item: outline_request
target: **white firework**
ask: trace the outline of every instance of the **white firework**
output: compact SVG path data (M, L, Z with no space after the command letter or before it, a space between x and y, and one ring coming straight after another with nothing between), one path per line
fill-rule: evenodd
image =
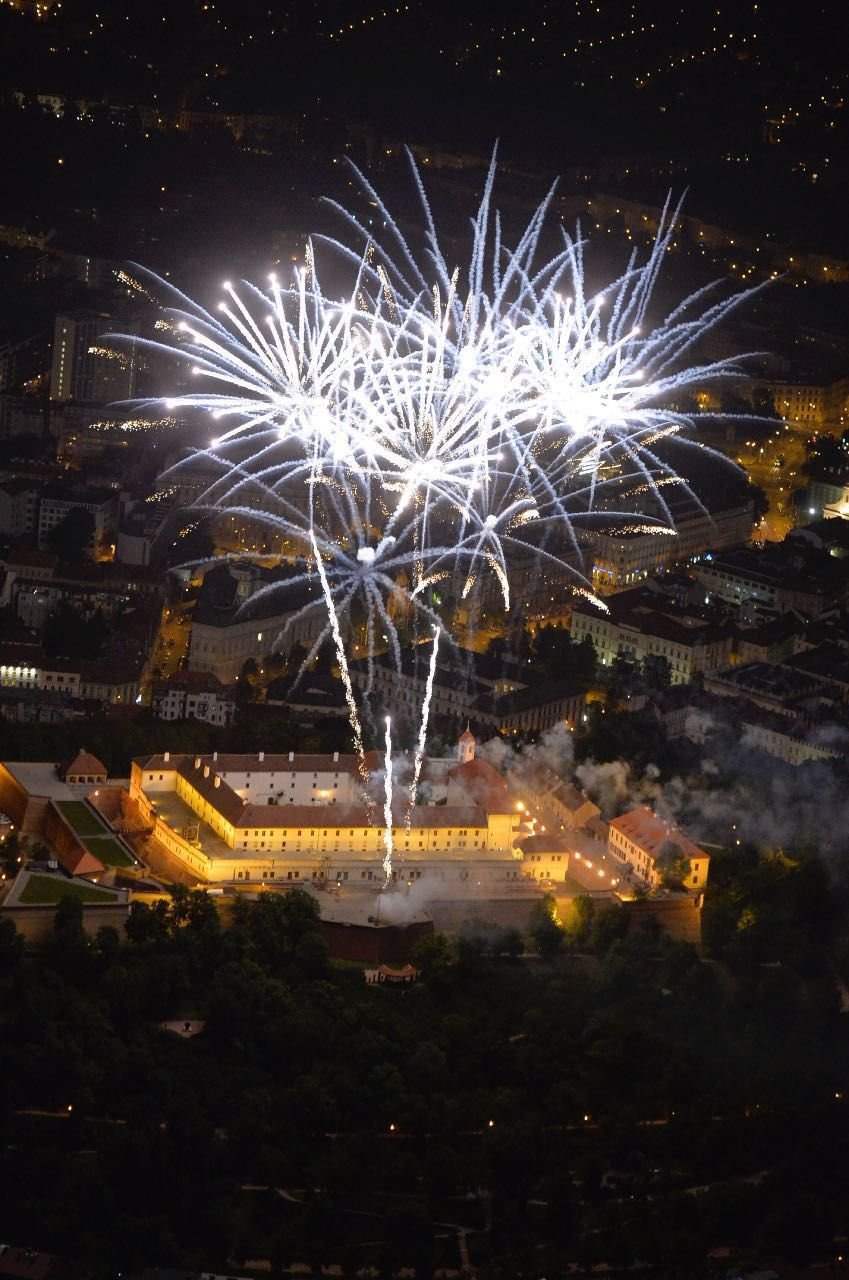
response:
M464 271L446 259L417 168L410 164L422 204L424 251L418 255L365 175L354 171L386 229L380 240L352 213L340 208L352 236L329 242L352 266L352 288L345 299L330 300L321 286L310 246L308 267L285 284L272 277L267 289L227 284L216 315L144 272L146 289L165 288L171 295L162 339L148 345L186 360L199 387L166 400L167 407L209 414L211 443L197 454L215 474L196 505L253 519L293 544L312 562L274 590L320 585L329 619L315 647L331 633L343 659L344 632L361 627L369 656L385 645L401 667L401 642L391 602L402 596L404 617L451 629L430 604L435 583L449 583L448 597L458 601L490 581L508 610L515 567L555 574L568 589L593 595L580 562L580 531L618 524L674 536L672 510L664 495L671 486L689 488L659 448L669 435L695 432L698 416L675 410L675 397L741 374L739 361L692 362L693 346L746 295L700 290L655 324L649 318L655 283L672 240L679 208L667 206L653 247L642 264L633 256L622 274L591 297L586 295L583 240L564 231L558 252L545 258L540 247L553 187L510 247L492 204L495 156L472 225L471 251ZM644 495L652 495L662 515L654 519L642 513ZM614 493L631 501L616 511Z

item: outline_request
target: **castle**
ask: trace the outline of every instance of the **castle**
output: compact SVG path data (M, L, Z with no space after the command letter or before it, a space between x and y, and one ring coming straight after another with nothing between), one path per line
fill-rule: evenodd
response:
M340 754L176 755L167 752L133 761L129 797L156 839L204 882L381 882L384 853L383 786L370 792L362 781L357 756ZM492 766L475 756L475 739L468 730L460 737L455 759L425 759L415 806L408 804L412 764L403 758L395 761L396 797L392 810L393 876L410 881L427 877L460 883L485 870L497 879L520 879L519 816L511 805L504 782ZM370 774L381 776L382 760L375 752L365 759Z

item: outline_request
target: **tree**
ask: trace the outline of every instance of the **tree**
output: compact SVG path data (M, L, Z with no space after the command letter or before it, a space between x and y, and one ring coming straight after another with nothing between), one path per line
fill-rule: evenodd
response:
M597 673L598 663L595 647L590 637L586 635L577 645L573 645L571 650L572 674L577 680L589 682L594 679Z
M50 551L64 560L75 562L87 559L95 529L95 519L93 514L84 508L75 506L70 509L66 515L48 534L47 540Z
M647 654L643 661L643 680L648 690L661 691L669 687L671 683L671 674L669 662L665 656L658 654Z
M87 618L66 602L62 601L55 612L49 617L44 630L44 642L49 656L56 657L96 659L109 629L109 625L99 609Z
M259 675L259 667L256 661L253 657L249 657L243 664L240 674L241 678L252 683L256 681Z
M74 982L82 982L89 972L89 952L88 939L84 929L82 904L79 898L69 893L60 898L54 917L53 934L48 946L54 966L60 972Z
M567 938L570 943L579 947L587 943L595 916L595 902L587 895L580 895L572 901L570 916L567 927Z
M667 840L661 844L656 862L656 866L661 874L661 882L664 887L680 887L690 874L690 862L679 845L675 841Z
M607 698L608 704L613 706L623 699L628 697L637 687L640 675L638 663L632 658L620 652L614 659L609 669Z
M542 901L534 906L532 911L529 931L541 956L546 959L551 958L560 951L565 934L557 914L556 901L552 894L545 894Z
M11 830L0 845L0 851L2 858L3 869L7 877L11 877L17 874L20 866L20 839L17 831Z
M433 934L420 940L413 949L412 960L415 967L421 970L423 976L427 979L443 977L447 972L454 958L452 945L447 935L441 932L434 932Z
M168 934L169 906L163 901L157 901L152 908L144 902L131 902L129 913L124 925L124 930L130 942L139 945L164 941Z
M536 635L534 646L534 655L537 663L545 673L553 678L561 679L572 673L572 644L569 632L557 625L548 625L540 628Z
M22 956L24 948L24 940L18 933L13 921L7 917L0 917L0 974L6 974L14 968Z
M747 488L746 495L753 502L753 520L756 525L765 517L770 508L770 502L763 488L755 484L750 482Z

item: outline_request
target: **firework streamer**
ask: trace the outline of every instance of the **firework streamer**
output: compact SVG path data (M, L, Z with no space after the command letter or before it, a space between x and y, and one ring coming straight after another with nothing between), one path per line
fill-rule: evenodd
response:
M392 810L393 792L393 773L391 727L391 718L386 715L385 724L384 790L384 857L383 861L384 889L388 886L392 873L393 849L393 814Z
M414 761L414 768L409 797L406 822L406 830L410 830L413 809L416 803L417 795L417 790L423 762L430 707L432 696L440 634L440 628L436 627L435 631L425 692L423 701L420 727Z
M328 612L334 642L340 666L340 673L343 683L350 721L354 736L354 744L361 776L364 783L368 783L368 773L365 761L361 724L355 700L335 606L314 534L311 532L312 549Z

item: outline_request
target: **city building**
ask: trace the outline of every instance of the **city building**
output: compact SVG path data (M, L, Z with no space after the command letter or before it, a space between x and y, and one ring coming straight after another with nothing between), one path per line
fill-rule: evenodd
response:
M782 543L771 543L761 548L739 548L706 558L693 567L694 576L704 585L706 601L715 600L740 606L753 602L778 612L794 609L807 617L814 617L826 610L844 606L849 595L849 572L841 559L789 535Z
M79 785L90 785L105 784L107 779L107 771L105 765L93 754L81 748L72 759L59 767L59 777L70 786Z
M42 489L39 512L37 541L39 549L45 550L49 545L49 535L68 515L72 510L81 509L89 513L93 519L93 528L88 542L87 551L90 557L94 556L99 545L105 542L107 531L113 532L116 525L118 510L118 494L116 490L68 486L61 482L55 482Z
M141 664L132 662L92 661L81 661L80 666L80 677L79 696L84 699L108 705L133 705L139 700L141 671Z
M285 706L293 720L301 724L314 724L330 718L347 718L348 712L344 686L340 678L305 673L296 683L294 676L281 676L269 683L265 691L265 699L262 707L272 710L276 707ZM254 705L251 714L255 715L258 708Z
M796 720L789 722L787 717L765 713L753 714L750 709L740 721L743 731L742 741L744 745L757 748L793 767L816 761L833 761L845 758L849 744L849 727L845 726L840 730L837 725L825 726L810 726Z
M731 669L709 673L704 678L704 691L728 698L742 698L766 711L791 717L798 716L802 708L813 699L817 700L822 690L820 680L808 673L796 670L788 665L752 662Z
M44 661L43 651L38 643L7 642L0 644L0 688L37 689L42 686L42 669Z
M161 576L148 569L111 563L61 564L55 555L30 549L22 549L8 553L5 561L6 575L0 594L0 605L11 608L21 625L40 632L48 619L63 604L71 607L87 619L97 612L111 621L131 607L137 607L160 596L165 591Z
M849 749L849 723L843 702L823 695L823 685L789 666L752 663L708 677L701 693L676 688L652 696L650 707L671 740L682 736L701 746L712 731L730 733L745 747L760 750L793 767L812 761L831 761L845 758Z
M56 401L98 402L102 403L130 399L135 395L138 369L138 356L133 342L114 348L103 343L102 335L114 327L114 320L107 314L90 311L77 311L57 314L55 321L50 383L50 400ZM128 326L124 323L121 327L126 330Z
M683 509L674 513L674 531L651 532L630 530L582 531L582 540L587 546L593 581L598 588L617 588L634 584L652 574L675 565L688 563L712 550L716 551L748 541L752 534L753 508L751 501L711 512L690 501Z
M226 725L231 723L235 714L236 703L216 676L209 672L188 671L174 673L169 679L155 683L152 692L152 709L160 719L171 720L192 718L214 725Z
M310 648L326 626L326 610L312 593L299 588L284 591L285 579L255 565L232 562L217 565L207 570L193 614L188 659L188 669L212 673L225 684L231 684L239 677L246 662L253 660L259 665L269 653L288 653L299 644ZM261 589L280 585L281 591L264 593Z
M695 675L727 667L733 658L733 626L713 612L681 604L648 587L635 587L609 598L607 611L583 599L573 609L571 627L573 644L590 638L601 666L609 666L620 656L633 661L642 661L649 657L663 658L667 661L671 684L688 683Z
M585 829L591 821L600 817L600 808L580 790L546 766L538 764L513 771L510 778L511 785L515 792L525 798L523 802L528 813L539 813L547 826L556 825L571 831Z
M531 682L527 668L513 661L488 659L469 650L439 652L432 682L430 678L430 645L408 647L402 651L400 670L391 654L383 654L371 659L359 659L349 663L352 684L377 706L394 717L417 723L428 686L431 692L430 711L431 721L446 720L456 725L468 722L480 729L493 729L505 735L544 731L562 723L573 727L581 721L586 707L585 691L573 682Z
M706 887L711 857L676 826L665 821L649 809L643 806L611 820L608 825L608 853L625 861L636 875L650 888L657 888L662 884L665 858L681 856L690 864L683 882L685 888L692 892L698 892Z
M174 539L180 509L170 498L157 501L138 501L127 505L122 512L117 531L116 558L125 564L145 566L159 563L165 555Z
M23 477L19 479L9 478L0 482L0 532L14 539L32 539L36 535L40 500L42 485L37 481Z
M502 735L514 735L540 732L554 728L559 725L573 728L585 718L586 706L586 691L572 682L546 682L497 697L491 694L478 698L472 708L471 717L477 725L494 728Z
M849 378L843 377L835 381L817 382L764 381L758 384L771 398L777 414L787 423L814 432L832 429L842 430L846 425L849 402Z

